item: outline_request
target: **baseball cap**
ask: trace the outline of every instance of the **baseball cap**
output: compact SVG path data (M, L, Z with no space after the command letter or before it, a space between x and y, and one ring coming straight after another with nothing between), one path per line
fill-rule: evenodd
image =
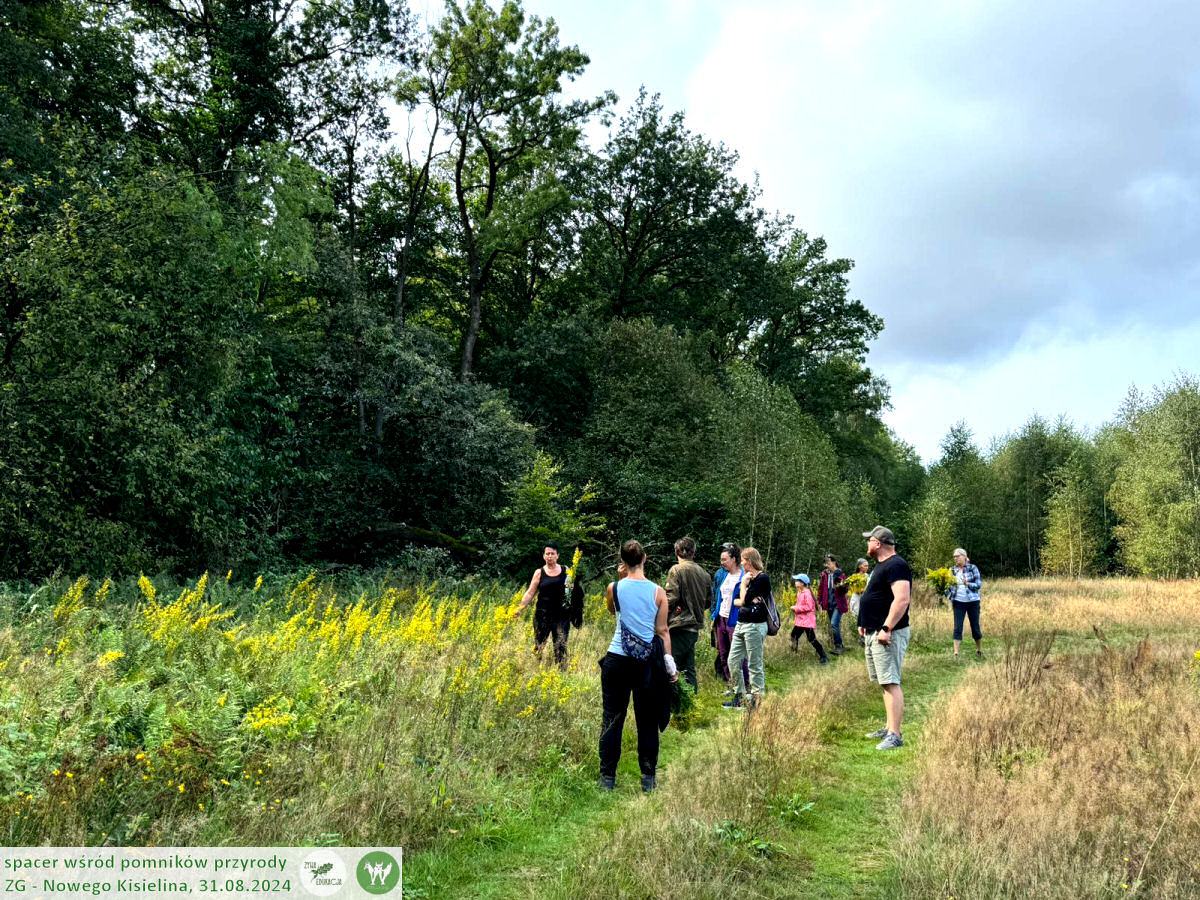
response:
M862 533L863 538L875 538L884 544L893 545L896 543L894 533L889 529L881 525L877 525L870 531Z
M811 581L810 577L806 574L801 573L799 574L795 574L792 576L792 580L802 582L806 585L811 585Z

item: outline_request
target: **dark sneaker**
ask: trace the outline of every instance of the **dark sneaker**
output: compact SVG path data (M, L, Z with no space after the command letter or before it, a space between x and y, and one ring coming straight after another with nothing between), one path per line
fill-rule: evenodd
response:
M641 785L643 792L648 793L656 789L656 780L655 776L649 776L643 775L641 778Z
M865 738L877 740L884 738L890 733L886 727L884 727L865 735Z
M843 647L840 645L836 645L831 651L832 655L839 656L843 654Z
M736 695L729 701L723 703L723 708L730 709L742 709L742 704L740 698Z
M829 663L829 656L820 657L819 662L821 665L825 665Z
M903 746L902 736L900 734L888 732L881 742L876 746L875 750L890 750L899 748Z
M611 776L601 775L598 784L599 789L606 791L613 791L615 788L615 776Z

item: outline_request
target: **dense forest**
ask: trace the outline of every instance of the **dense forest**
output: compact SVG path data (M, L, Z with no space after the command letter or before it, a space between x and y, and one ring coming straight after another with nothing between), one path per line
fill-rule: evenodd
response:
M834 256L812 224L763 208L757 186L738 179L736 151L698 135L654 96L576 98L569 88L590 60L517 3L453 2L425 29L395 0L0 0L0 578L30 578L60 572L200 571L310 564L400 565L510 572L528 567L546 538L599 549L638 535L661 559L679 534L697 535L708 559L727 536L756 544L774 569L812 567L826 550L858 555L863 528L886 521L919 563L933 565L962 543L986 572L1196 574L1200 568L1200 389L1186 375L1147 398L1132 394L1111 425L1093 434L1037 419L991 448L977 448L965 423L953 426L932 469L882 423L889 386L867 363L867 348L885 324L851 294L852 261Z

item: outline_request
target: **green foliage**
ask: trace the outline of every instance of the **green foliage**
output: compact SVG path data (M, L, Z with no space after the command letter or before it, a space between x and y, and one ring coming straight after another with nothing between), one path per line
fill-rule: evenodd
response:
M1127 412L1127 434L1118 440L1124 450L1108 500L1122 521L1116 528L1124 563L1134 573L1164 577L1185 577L1200 574L1200 548L1195 536L1200 533L1200 384L1193 378L1181 375L1171 384L1157 392L1152 401L1139 403Z
M572 548L594 538L604 526L604 520L591 510L598 498L590 483L579 490L561 480L561 469L546 453L538 453L529 471L509 487L509 503L499 514L498 531L504 557L525 563L539 558L547 542L557 542L564 559L568 559Z
M403 5L266 1L195 6L147 0L116 7L87 0L0 1L0 531L0 574L33 575L63 568L130 573L308 560L340 564L478 565L477 549L490 546L506 570L547 536L606 544L634 534L665 558L675 536L693 532L708 555L722 538L753 539L777 566L810 566L823 551L859 552L861 529L901 511L925 478L918 460L879 421L888 388L866 365L865 348L882 323L850 295L851 260L833 257L824 240L760 208L758 187L737 177L737 153L689 130L684 116L642 91L595 151L581 140L589 121L613 102L612 93L574 100L567 83L583 75L589 58L518 3L455 2L420 36ZM409 120L397 128L389 94Z
M909 511L906 527L912 543L912 565L918 570L944 567L951 557L956 546L956 541L952 528L953 507L946 489L942 483L935 483Z
M1043 568L1047 574L1082 577L1094 574L1100 565L1104 548L1104 540L1099 513L1103 500L1091 462L1091 454L1079 451L1052 474L1052 490L1047 503L1047 524L1041 555Z

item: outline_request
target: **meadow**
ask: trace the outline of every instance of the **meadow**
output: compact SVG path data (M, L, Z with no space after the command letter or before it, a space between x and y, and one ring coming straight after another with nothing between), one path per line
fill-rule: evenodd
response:
M783 636L768 640L768 701L751 715L722 711L709 648L701 641L701 689L694 708L664 734L658 792L641 795L631 753L626 753L613 796L594 790L600 702L597 665L612 631L598 597L589 597L584 628L573 633L565 672L532 654L529 621L510 618L518 593L502 585L406 584L390 576L335 580L309 575L242 581L229 576L177 585L162 580L54 582L32 589L0 588L0 822L6 844L392 844L406 847L405 890L410 897L977 897L1184 896L1200 894L1194 848L1200 838L1200 794L1195 773L1200 737L1200 585L1194 582L1009 580L984 585L985 661L954 663L949 654L950 612L919 590L905 683L909 709L903 751L880 755L860 735L877 727L882 707L847 634L847 655L822 668L806 645L792 655Z

